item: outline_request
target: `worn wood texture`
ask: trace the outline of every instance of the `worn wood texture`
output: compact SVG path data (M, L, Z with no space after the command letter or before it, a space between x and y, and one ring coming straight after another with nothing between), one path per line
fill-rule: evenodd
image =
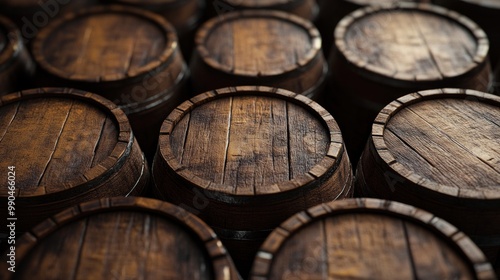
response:
M103 2L127 5L145 9L158 13L166 18L175 28L178 35L181 48L184 57L189 60L193 50L194 44L194 35L197 28L201 23L205 8L205 2L202 0L150 0L143 1L137 0L103 0Z
M497 18L500 17L500 2L493 0L455 0L451 1L445 0L433 0L435 3L456 11L468 17L478 24L487 34L491 45L489 54L491 62L494 67L498 66L498 62L500 59L500 35L498 31L498 23Z
M30 84L30 80L34 72L34 64L24 44L21 33L14 23L7 18L0 15L0 95L20 90Z
M498 223L500 199L500 97L472 90L443 89L423 91L405 96L393 102L383 109L376 119L372 129L372 135L360 162L356 179L356 192L360 195L395 200L414 205L427 210L455 225L471 237L489 258L493 265L500 271L500 227Z
M66 86L84 89L101 95L119 105L128 116L135 134L142 148L150 160L156 150L158 134L162 122L169 112L183 100L185 93L185 83L188 77L188 70L180 53L174 29L163 17L147 11L128 7L110 5L85 10L78 13L71 13L53 22L46 28L42 30L34 43L33 49L35 61L40 65L39 84L51 86Z
M333 0L319 1L320 12L318 16L317 25L323 40L323 52L327 57L330 53L334 38L333 34L336 26L345 16L358 9L368 6L382 6L406 2L429 3L432 1L428 0Z
M400 203L374 199L350 199L322 204L295 215L280 225L268 238L260 249L253 266L250 279L413 279L496 279L492 266L488 263L486 258L468 237L447 222L425 211Z
M23 236L17 242L16 273L9 272L3 254L0 275L2 279L184 279L217 279L224 280L239 279L231 259L215 234L207 225L193 215L171 204L151 199L129 197L131 198L105 198L81 204L66 210L45 221Z
M353 13L343 19L335 31L335 50L331 57L330 66L332 73L329 108L338 121L346 140L346 144L353 163L357 162L367 141L371 125L377 114L385 105L406 94L420 90L446 87L469 88L487 92L491 84L491 72L487 56L488 42L486 35L476 24L454 12L432 5L407 3L389 7L368 7Z
M20 232L26 231L44 219L66 208L81 202L103 197L138 195L142 193L148 184L149 178L148 168L141 151L131 132L130 126L124 113L111 102L94 94L68 89L45 88L20 92L3 96L0 100L0 168L5 171L3 178L7 180L7 171L9 166L15 166L15 196L17 224L15 229ZM2 184L0 191L1 219L7 220L7 208L8 184ZM1 228L2 233L8 230Z
M217 1L209 1L208 12L209 17L221 15L230 11L247 9L260 10L278 10L297 15L309 21L315 21L319 12L319 7L315 0L219 0Z
M207 22L198 30L195 40L197 48L191 63L191 68L194 92L199 93L229 86L246 85L262 85L280 88L303 94L315 100L319 99L322 92L327 70L327 65L321 50L321 39L318 31L311 23L296 16L277 11L246 10L228 13Z
M241 271L247 270L260 243L270 231L290 215L320 203L351 196L351 169L347 154L344 149L341 134L333 118L326 110L302 95L279 89L264 87L235 87L205 93L187 101L174 110L165 121L160 132L159 149L153 165L154 187L157 197L181 205L197 214L216 230L228 247Z

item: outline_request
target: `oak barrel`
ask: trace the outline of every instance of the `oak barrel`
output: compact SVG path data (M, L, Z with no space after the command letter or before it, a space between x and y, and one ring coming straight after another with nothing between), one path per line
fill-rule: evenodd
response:
M153 166L154 190L157 197L183 207L197 214L214 229L230 252L242 275L246 276L259 245L270 232L284 220L295 213L320 203L351 196L352 172L339 129L333 117L323 108L303 95L275 88L248 86L222 89L201 94L183 103L168 116L161 129L158 149Z
M402 96L419 90L448 87L466 88L487 91L491 82L491 72L488 57L488 40L485 33L473 22L455 12L434 5L406 3L392 6L363 8L350 14L340 22L335 31L335 44L330 62L332 73L332 90L329 95L330 107L334 116L339 121L353 165L359 158L370 133L370 127L377 114L385 105Z
M478 91L458 89L437 89L417 92L400 98L386 106L377 117L373 125L371 136L358 167L356 178L356 192L360 195L395 200L427 210L453 224L471 237L489 258L492 264L500 271L500 222L500 125L500 97Z
M494 271L484 255L468 237L447 222L427 212L405 204L375 199L350 199L319 205L297 214L280 225L268 238L260 249L254 263L250 279L254 280L273 279L449 279L496 279Z
M34 64L25 46L20 32L14 23L7 18L0 15L0 95L22 89L25 85L30 83L30 80L34 72Z
M139 143L149 159L154 155L161 123L172 109L182 102L186 93L185 85L189 72L180 52L174 28L162 17L149 11L128 7L110 5L83 10L77 13L70 13L52 22L38 34L33 47L34 58L39 66L39 85L44 86L65 86L87 90L101 95L119 105L126 113Z
M435 3L456 11L468 17L477 23L487 34L491 46L489 54L493 66L497 65L498 60L500 60L500 34L498 31L498 19L500 16L500 1L492 0L433 0Z
M2 172L1 178L5 183L0 185L0 219L7 222L8 214L8 206L13 206L7 201L15 201L13 214L17 220L15 230L21 234L48 217L78 203L104 197L138 195L143 192L149 181L149 171L141 151L133 135L125 114L113 103L95 94L70 89L54 88L43 88L14 93L0 97L0 168ZM0 233L4 234L8 229L2 226Z
M254 10L278 10L297 15L309 21L315 21L319 12L319 8L316 0L217 0L213 1L209 1L208 12L209 16L212 17L236 10L245 10L249 9Z
M103 0L103 2L128 5L149 10L157 13L165 17L175 28L178 35L181 48L184 57L189 61L194 45L194 36L196 28L201 24L205 8L205 4L204 0Z
M212 19L202 25L198 31L195 40L197 47L191 62L191 68L194 93L199 93L229 86L262 85L286 89L294 92L303 94L317 101L322 93L328 67L321 50L321 39L319 33L312 23L296 16L278 11L245 10L228 13Z
M231 259L215 234L207 225L193 215L171 204L151 199L130 197L128 198L105 198L84 203L68 209L46 220L21 237L16 243L16 262L15 273L8 271L8 258L4 253L0 266L0 278L5 279L150 279L202 279L235 280L239 279Z

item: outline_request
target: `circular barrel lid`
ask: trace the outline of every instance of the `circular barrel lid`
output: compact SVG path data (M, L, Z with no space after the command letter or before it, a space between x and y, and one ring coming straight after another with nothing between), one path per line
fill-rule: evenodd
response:
M7 270L7 261L2 260L0 275L6 277L1 279L31 279L35 277L65 279L205 279L239 279L232 262L225 249L213 231L197 217L171 204L151 199L131 197L127 198L107 198L84 203L66 210L46 220L16 241L16 273ZM4 254L3 259L9 258Z
M414 188L406 188L405 191L425 191L446 196L480 200L484 203L489 200L492 205L497 205L500 198L500 97L472 90L454 89L439 89L417 92L400 98L385 107L377 117L372 129L372 137L376 152L397 178L404 178L422 187L418 190Z
M92 8L76 13L69 13L53 21L45 28L41 30L34 43L33 48L34 58L44 70L59 78L72 81L93 83L119 81L144 75L153 70L158 69L168 61L177 48L177 39L175 31L171 25L160 16L150 12L135 8L110 5Z
M382 79L388 83L411 83L437 81L453 78L457 79L481 69L477 66L486 63L489 44L485 33L472 21L457 13L437 6L411 3L402 3L397 5L377 7L368 7L354 12L345 17L337 26L335 30L335 44L345 58L364 75L373 79Z
M381 200L360 198L338 201L319 205L297 214L281 224L265 241L255 259L250 279L274 279L278 278L295 279L391 279L395 277L405 279L496 279L492 268L479 248L465 235L447 222L424 211L405 204Z

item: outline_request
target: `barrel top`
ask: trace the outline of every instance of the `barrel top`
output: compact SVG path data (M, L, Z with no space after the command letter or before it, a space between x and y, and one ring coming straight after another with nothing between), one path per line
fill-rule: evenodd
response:
M423 91L404 96L386 106L377 117L372 129L372 137L377 153L393 172L430 191L454 197L483 200L488 199L496 201L500 198L500 97L472 90L452 89L440 89Z
M195 41L197 45L197 51L205 63L222 72L240 76L256 77L267 76L276 76L295 71L311 62L321 51L321 39L318 31L311 23L297 16L278 11L248 10L231 12L214 18L203 24L196 34Z
M461 1L476 5L481 6L482 6L493 9L500 9L500 2L496 0L461 0Z
M412 279L441 279L458 277L465 279L495 279L494 271L479 248L466 236L449 223L424 211L405 204L375 199L358 198L337 201L326 204L322 204L299 213L290 218L273 231L261 247L254 262L250 279L274 279L278 276L286 275L300 279L304 276L309 279L343 278L348 279L393 279L396 272L399 278Z
M479 26L460 14L440 7L428 4L406 3L395 5L363 8L348 15L338 24L335 30L335 43L341 54L364 74L375 79L385 79L389 82L395 81L408 83L437 81L469 75L487 62L489 43L485 33Z
M130 7L110 5L106 6L89 8L77 13L69 13L51 22L47 27L42 29L34 42L33 49L34 58L43 69L56 76L67 80L92 83L118 81L143 75L166 64L178 47L175 31L171 25L162 17L151 12Z
M73 193L80 191L84 192L90 190L90 183L104 176L125 159L133 141L131 129L125 114L115 105L106 99L94 94L69 89L45 88L46 89L29 90L2 96L0 100L0 146L1 168L7 170L8 166L15 166L16 175L16 197L30 197L46 195L57 195L66 191ZM8 185L1 186L2 196L7 196Z
M196 274L201 279L238 279L233 264L221 242L210 228L198 218L184 210L169 203L151 199L130 197L128 198L107 198L84 203L66 210L46 220L18 239L16 243L16 273L10 273L10 277L31 278L40 274L41 268L44 276L48 278L69 279L75 277L89 279L133 278L138 279L194 279ZM2 261L1 267L6 269L1 273L7 272L6 262Z
M20 51L23 48L20 33L15 24L7 18L0 15L0 69L2 64L6 64L10 60L14 58Z
M185 179L196 187L213 191L227 197L243 197L269 195L301 188L330 172L339 164L343 149L341 133L333 117L316 103L305 97L285 90L251 86L222 89L202 94L183 103L168 116L161 129L159 142L161 155L176 175Z

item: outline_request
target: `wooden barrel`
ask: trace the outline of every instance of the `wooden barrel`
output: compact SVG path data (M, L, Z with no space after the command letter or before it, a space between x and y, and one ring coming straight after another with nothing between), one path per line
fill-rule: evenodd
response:
M331 112L338 121L343 134L353 164L358 161L369 135L371 124L380 110L386 105L399 97L419 90L448 87L466 88L487 91L490 85L491 72L487 56L488 48L488 41L485 34L476 24L454 12L433 5L408 3L389 7L368 7L352 13L341 21L335 31L335 49L331 56L332 90L329 97Z
M453 224L471 237L489 258L492 264L500 271L500 225L498 221L500 217L500 97L472 90L449 89L423 91L404 96L385 107L377 117L373 126L371 137L358 167L356 182L356 192L360 195L395 200L414 205L431 212Z
M71 13L53 22L39 33L33 47L34 57L40 68L40 86L65 86L87 90L101 95L119 105L125 112L130 120L135 135L149 160L156 151L158 135L161 124L170 111L183 101L185 94L185 82L189 75L187 67L179 50L174 28L163 17L147 11L128 7L110 5L93 8L76 13Z
M256 10L278 10L297 15L309 21L315 21L319 12L319 8L317 2L313 0L244 0L211 0L209 6L208 13L210 17L219 16L225 13L236 10L245 10L249 9Z
M302 95L279 89L253 86L222 89L201 94L185 102L172 112L165 121L160 132L159 147L153 166L154 191L157 197L175 203L197 214L214 229L230 252L242 275L246 276L259 245L270 232L284 220L295 213L320 203L351 196L352 173L348 157L345 151L339 128L331 115L316 103Z
M14 23L4 16L0 16L0 95L22 89L25 85L29 84L34 71L34 65L30 56L25 46L21 35Z
M277 11L246 10L228 13L207 22L198 30L195 40L197 47L191 62L191 68L194 93L199 93L224 87L240 85L263 85L286 89L294 92L303 94L317 101L322 92L328 68L321 50L321 40L318 30L309 22L296 16Z
M496 279L494 271L483 254L468 237L447 222L429 213L411 206L395 202L373 199L350 199L320 205L299 213L284 222L268 238L260 249L254 263L250 279L254 280L273 279L453 279Z
M53 19L65 13L78 10L98 4L99 0L2 0L0 3L0 9L3 14L11 18L18 26L25 41L31 41L41 29L48 25Z
M184 57L189 61L194 45L194 38L195 31L201 22L205 8L205 4L204 0L144 0L102 0L106 2L128 5L149 10L160 14L166 18L175 28L178 35L181 48Z
M326 56L329 54L332 46L334 37L333 33L336 26L340 21L342 19L350 13L360 8L368 6L381 6L406 2L430 3L430 0L333 0L319 1L320 11L318 17L318 27L323 39L323 50Z
M8 256L2 255L0 275L2 279L147 279L215 279L222 280L239 279L231 259L215 234L207 225L193 215L171 204L151 199L129 197L131 198L105 198L84 203L66 210L46 220L16 241L16 261L15 273L9 271Z
M0 185L0 219L17 218L15 230L21 234L48 217L78 203L104 197L136 195L141 194L149 182L149 171L141 151L133 135L125 114L113 103L95 94L75 90L58 88L46 88L24 91L2 96L0 100L0 162L1 178L5 183ZM15 210L10 209L8 201L14 201ZM2 226L0 233L5 233L8 229ZM10 216L11 210L14 215Z
M493 66L497 65L498 60L500 60L500 34L498 31L498 19L500 16L500 1L492 0L432 0L437 4L442 5L452 10L454 10L468 17L478 24L487 34L491 46L489 54Z

